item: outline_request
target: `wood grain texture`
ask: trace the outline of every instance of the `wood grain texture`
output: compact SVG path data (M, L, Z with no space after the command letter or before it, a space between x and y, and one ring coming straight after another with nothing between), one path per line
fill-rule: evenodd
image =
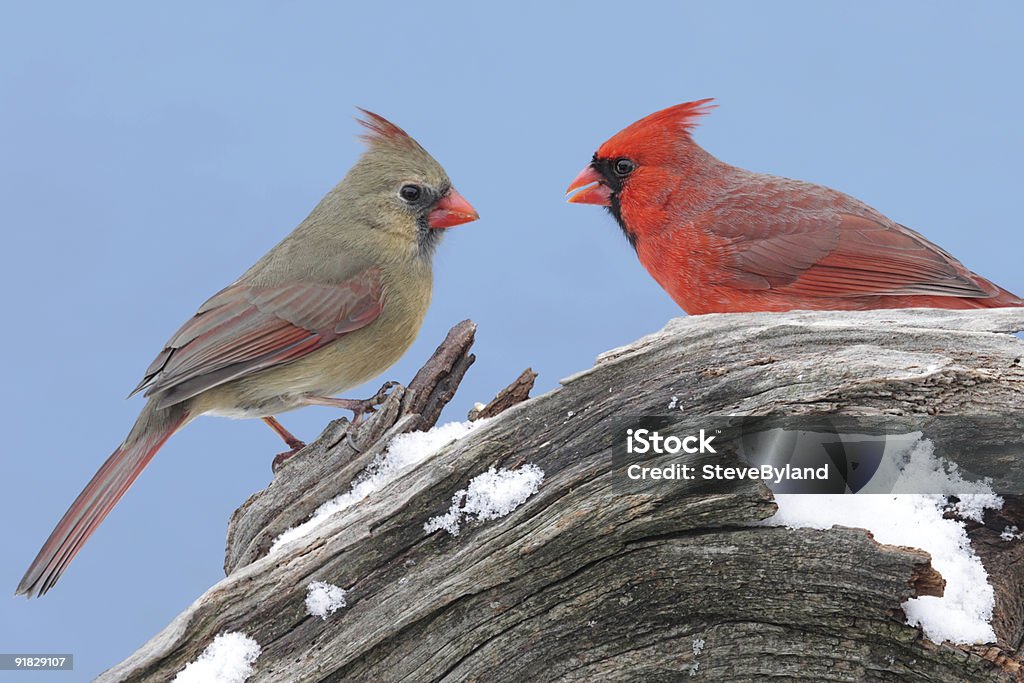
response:
M1011 522L1024 528L1019 500L972 530L980 554L995 576L997 645L972 649L932 643L903 622L900 604L910 597L940 591L942 582L921 550L878 545L864 529L837 528L825 531L758 526L776 508L766 487L748 480L697 493L657 482L625 490L615 477L611 454L636 416L662 413L672 396L687 414L969 414L998 416L1024 409L1024 342L1010 334L1024 328L1024 310L997 309L965 312L926 310L715 315L674 319L662 331L602 355L592 368L566 379L556 390L512 407L317 528L307 537L266 556L273 537L343 491L394 434L431 423L440 409L412 403L415 396L450 397L469 357L466 330L412 391L396 387L379 412L353 433L339 420L235 513L229 529L226 566L230 573L128 659L99 676L99 681L169 680L223 631L244 631L263 648L251 681L673 681L677 680L760 681L770 678L813 681L1019 681L1023 599L1018 545L995 542L991 533ZM466 525L459 536L424 532L425 521L447 510L455 493L488 467L516 467L533 462L546 473L540 490L504 519ZM325 620L307 615L304 604L306 585L317 579L346 588L348 606ZM948 434L946 446L968 445L955 434Z

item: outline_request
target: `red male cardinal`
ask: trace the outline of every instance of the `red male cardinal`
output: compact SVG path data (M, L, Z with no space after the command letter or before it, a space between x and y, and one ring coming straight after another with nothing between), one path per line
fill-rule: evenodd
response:
M805 309L858 310L886 308L927 307L959 309L1024 305L1023 300L967 269L947 252L853 197L820 185L747 171L724 163L697 145L689 134L697 118L712 108L709 99L672 106L639 120L606 141L567 191L581 190L568 201L608 207L650 274L688 314Z
M444 229L479 218L473 208L454 188L443 168L402 129L365 110L368 149L343 180L323 198L306 219L290 234L233 283L212 297L173 335L145 373L137 389L150 398L125 441L109 457L61 519L17 587L17 594L42 595L55 584L78 551L170 436L204 413L240 418L261 418L295 450L305 445L286 431L272 415L306 405L329 405L353 410L358 418L371 404L331 396L374 378L400 358L415 339L431 299L433 254Z

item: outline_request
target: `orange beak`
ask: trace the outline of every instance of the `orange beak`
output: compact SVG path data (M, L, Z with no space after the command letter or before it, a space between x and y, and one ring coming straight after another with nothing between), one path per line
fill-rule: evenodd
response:
M452 187L447 194L437 201L428 215L428 223L431 229L447 228L477 220L479 216L475 209Z
M592 165L587 165L574 179L565 193L569 194L577 190L581 190L567 200L571 203L584 204L592 204L602 206L611 206L611 189L605 184L601 175Z

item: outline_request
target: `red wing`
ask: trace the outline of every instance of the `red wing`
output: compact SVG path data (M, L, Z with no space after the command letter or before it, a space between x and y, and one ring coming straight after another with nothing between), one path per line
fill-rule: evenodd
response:
M895 224L886 224L866 217L827 211L807 211L794 219L782 218L783 222L766 226L760 235L744 236L741 230L725 235L731 239L725 277L716 282L743 289L774 289L807 296L842 297L873 295L922 295L983 298L996 294L949 254L909 229Z
M379 268L369 268L340 285L306 282L262 287L240 284L230 286L209 299L173 337L147 370L143 380L133 393L144 389L147 396L156 396L160 406L174 404L192 397L214 386L302 357L373 321L382 311L382 286Z

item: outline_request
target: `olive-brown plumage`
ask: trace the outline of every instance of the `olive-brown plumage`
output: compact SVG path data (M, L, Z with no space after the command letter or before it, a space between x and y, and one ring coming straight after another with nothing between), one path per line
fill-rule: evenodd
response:
M477 219L475 210L456 192L443 168L404 131L377 115L364 111L368 150L299 226L233 283L214 295L173 335L145 373L135 392L144 392L149 400L125 442L109 457L57 525L16 589L18 594L41 595L51 588L87 539L167 439L193 419L205 413L244 418L264 418L293 448L302 445L271 417L308 404L335 405L361 411L361 402L329 397L378 376L401 357L415 339L429 305L432 286L431 260L442 229Z

